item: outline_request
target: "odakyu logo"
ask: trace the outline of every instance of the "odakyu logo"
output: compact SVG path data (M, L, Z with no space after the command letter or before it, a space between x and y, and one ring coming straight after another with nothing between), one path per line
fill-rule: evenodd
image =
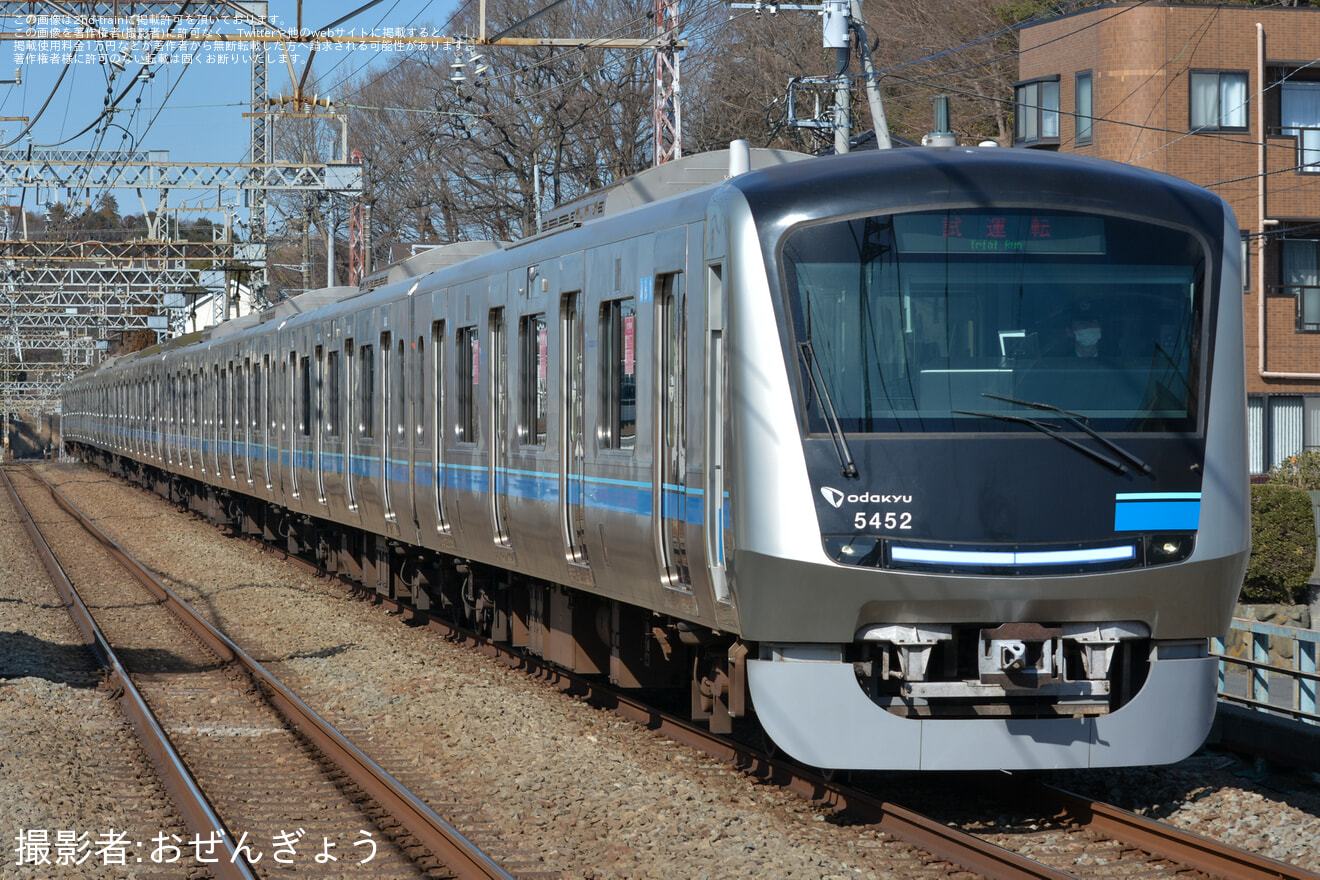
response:
M821 494L830 505L837 510L846 501L851 504L873 503L892 504L909 504L913 501L911 495L863 493L849 495L833 487L823 486L820 490Z
M820 492L827 502L836 509L840 508L846 496L843 492L831 487L821 487Z

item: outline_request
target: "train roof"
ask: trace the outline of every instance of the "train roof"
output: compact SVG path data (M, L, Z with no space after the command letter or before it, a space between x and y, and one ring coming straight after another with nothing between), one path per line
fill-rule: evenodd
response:
M1217 194L1178 177L1113 161L1027 149L960 146L861 152L821 158L805 165L754 171L731 180L761 219L763 236L769 241L782 233L782 225L822 217L920 209L924 206L974 206L1012 203L1161 217L1201 231L1212 240L1223 235L1224 218L1232 213L1226 202Z

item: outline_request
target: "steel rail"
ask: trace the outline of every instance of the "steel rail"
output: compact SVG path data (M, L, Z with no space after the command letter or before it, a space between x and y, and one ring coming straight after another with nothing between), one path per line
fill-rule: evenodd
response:
M355 785L398 820L417 841L445 864L446 869L461 880L513 880L512 876L336 730L238 646L201 616L107 535L41 475L33 472L60 506L77 519L81 526L113 553L119 561L167 605L181 621L206 641L221 643L228 655L252 677L268 700L307 740L346 772Z
M120 701L144 748L156 767L165 787L190 830L196 835L220 833L223 850L229 856L209 865L217 880L256 880L256 876L246 861L238 856L232 834L214 811L189 770L156 719L53 553L17 493L6 469L0 471L7 493L23 521L25 530L86 642L109 672L111 681L120 692Z
M1019 795L1035 804L1052 804L1078 824L1087 827L1156 855L1228 880L1320 880L1320 875L1296 866L1243 850L1110 805L1087 798L1050 785L1029 781L1015 774L1009 774L1017 785Z

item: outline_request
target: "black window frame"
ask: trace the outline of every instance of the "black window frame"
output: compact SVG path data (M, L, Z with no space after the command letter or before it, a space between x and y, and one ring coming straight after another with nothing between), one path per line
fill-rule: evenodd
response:
M1188 98L1188 132L1247 132L1250 128L1250 110L1251 106L1250 71L1243 69L1193 69L1188 72L1187 94ZM1219 105L1218 124L1210 125L1197 125L1193 115L1195 111L1194 90L1194 81L1197 76L1212 76L1217 78L1216 96L1222 95L1222 85L1219 81L1226 75L1241 75L1244 80L1244 92L1246 99L1241 109L1244 124L1240 126L1223 125L1223 108Z
M1074 77L1074 144L1078 146L1090 145L1094 143L1094 87L1095 81L1093 71L1089 69L1084 71L1078 71ZM1084 79L1087 83L1087 105L1084 109L1078 96L1081 92L1080 85ZM1083 123L1086 127L1083 135Z
M1061 115L1060 74L1054 74L1014 83L1014 146L1046 146L1059 144L1059 119ZM1053 84L1055 92L1055 105L1052 109L1045 107L1040 97L1043 84ZM1029 106L1035 114L1035 136L1027 136L1023 128L1024 112ZM1048 136L1043 135L1045 119L1048 112L1055 115L1054 126L1055 134ZM1034 86L1037 90L1036 104L1027 105L1024 100L1024 91Z
M631 296L602 302L600 316L600 379L601 401L597 433L600 448L632 453L637 442L637 385L638 347L641 337L637 329L637 300ZM627 359L626 330L628 317L633 321L632 373L626 370Z
M520 324L522 373L521 377L520 440L524 446L545 447L548 437L549 391L549 321L545 311L522 316Z
M369 343L358 347L358 355L360 364L359 375L359 422L358 429L359 439L374 439L374 418L376 391L375 386L376 365L375 360L375 346Z
M455 348L457 381L456 443L475 444L480 440L478 395L480 383L480 328L475 324L457 328Z

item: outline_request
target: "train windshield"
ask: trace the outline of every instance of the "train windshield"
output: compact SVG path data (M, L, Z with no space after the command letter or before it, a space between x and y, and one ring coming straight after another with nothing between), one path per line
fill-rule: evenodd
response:
M802 227L790 233L783 247L784 276L796 334L794 357L803 379L811 432L827 432L831 407L842 430L852 432L1034 430L1028 419L1055 420L1059 416L1024 406L1033 403L1067 411L1098 430L1143 432L1195 430L1207 257L1198 239L1184 231L1138 220L1077 212L979 208L966 210L879 215Z

